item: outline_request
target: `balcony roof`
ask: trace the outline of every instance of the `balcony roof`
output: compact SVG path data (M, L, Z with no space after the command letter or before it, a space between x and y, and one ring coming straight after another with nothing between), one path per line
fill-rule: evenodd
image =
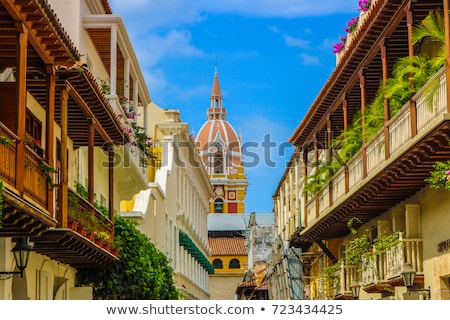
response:
M48 256L53 259L70 265L75 268L102 267L118 260L118 258L108 251L76 232L69 229L59 229L50 229L39 237L30 239L34 244L33 251Z
M308 149L313 141L318 140L323 142L327 141L327 119L331 120L333 138L337 137L342 131L344 127L344 116L342 106L344 97L348 96L348 118L350 122L355 114L361 109L361 91L359 83L359 75L364 69L366 73L366 83L365 88L366 102L370 103L375 98L379 88L382 73L383 75L380 50L380 44L387 40L388 56L387 62L389 73L398 59L409 55L408 46L408 30L405 9L410 1L404 0L400 5L398 1L387 0L385 1L375 1L371 9L367 12L368 16L354 34L352 43L345 51L340 61L318 94L304 117L288 140L297 147L302 147ZM414 3L414 24L420 22L428 15L430 10L442 7L442 0L425 1L418 1Z
M297 246L325 239L332 239L347 236L350 232L346 222L355 216L365 223L375 218L391 208L412 196L426 186L425 180L429 175L435 161L448 161L450 154L450 116L446 113L439 121L439 123L424 134L411 141L411 147L406 149L403 153L386 161L382 169L371 178L364 180L363 184L354 191L350 193L321 218L317 222L294 234L291 239L291 245Z
M380 44L387 40L387 61L389 74L398 58L409 56L408 31L406 10L411 2L415 25L428 15L430 10L442 8L442 0L410 2L412 1L385 1L376 1L368 13L369 17L357 31L351 44L343 54L342 58L316 98L304 118L288 140L298 148L310 149L312 141L325 142L317 144L319 148L327 148L327 120L331 119L333 139L340 134L344 127L343 98L348 96L348 119L350 123L355 113L361 110L361 93L359 76L362 71L366 72L366 80L365 91L367 104L371 103L376 96L383 73L380 50ZM450 155L450 126L448 117L444 116L425 134L415 137L407 149L386 161L378 173L364 180L360 185L325 212L312 224L291 236L291 245L299 246L320 240L338 238L349 234L347 222L351 217L359 217L364 224L412 196L426 186L424 179L428 177L434 162L447 160Z
M16 68L17 44L17 37L20 29L26 29L28 36L27 65L27 89L42 106L47 106L48 82L46 75L56 73L59 89L69 86L73 89L69 94L69 124L68 133L74 142L75 147L86 145L88 141L88 127L89 119L94 117L97 128L95 135L95 145L100 146L109 140L120 145L129 141L129 137L122 126L119 119L110 105L94 77L79 61L80 55L59 22L53 11L45 0L27 1L16 1L0 0L0 73L7 68ZM60 96L58 92L55 96L55 120L60 123ZM81 99L89 108L82 108L77 98ZM17 26L16 21L23 21L21 28ZM49 69L49 65L55 70Z

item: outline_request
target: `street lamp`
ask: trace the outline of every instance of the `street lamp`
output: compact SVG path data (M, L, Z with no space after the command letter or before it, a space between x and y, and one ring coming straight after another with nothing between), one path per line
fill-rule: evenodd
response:
M409 295L413 292L426 292L427 294L427 299L430 300L431 298L430 286L426 289L412 288L414 284L414 280L416 273L411 264L407 263L403 265L403 270L401 273L403 280L404 283L407 289Z
M17 268L20 270L18 271L0 271L0 275L6 275L6 278L1 280L8 279L15 275L20 275L21 279L23 276L23 272L27 266L30 252L33 249L27 244L27 239L22 237L17 239L16 244L12 250Z
M352 295L356 301L357 299L358 301L360 292L361 287L358 283L354 282L350 287L352 294Z

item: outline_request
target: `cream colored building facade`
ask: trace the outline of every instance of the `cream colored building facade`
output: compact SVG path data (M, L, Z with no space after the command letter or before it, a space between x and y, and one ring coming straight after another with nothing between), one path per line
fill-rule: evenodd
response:
M273 210L278 233L282 240L287 242L297 229L301 227L301 213L303 208L304 198L303 196L304 170L303 162L298 152L294 152L290 160L283 176L278 184L276 191L272 197L274 202Z
M319 94L289 140L297 148L274 194L274 207L282 237L291 246L301 248L306 299L354 299L351 287L360 288L359 299L421 299L450 300L449 240L448 225L450 218L448 191L431 189L425 181L429 176L436 161L446 162L450 158L449 105L449 64L441 69L393 115L388 112L394 98L384 100L384 123L378 132L362 142L361 148L319 187L306 194L301 190L312 178L320 164L335 159L340 149L331 143L342 132L351 130L351 121L356 113L369 111L378 91L380 80L387 82L395 63L399 58L432 52L432 58L436 53L435 43L424 41L412 46L412 30L434 9L444 15L445 41L441 48L445 49L446 60L450 56L448 15L449 1L372 1L367 13L361 14L355 31L349 35L342 51L338 53L336 67ZM355 241L368 239L368 247L355 264L348 261L357 246ZM409 290L401 276L411 268L415 273L414 284ZM386 239L398 234L398 239L388 244ZM298 221L292 228L290 220ZM381 249L380 242L387 245Z
M198 151L190 134L188 124L181 121L179 110L166 110L152 103L148 107L152 118L148 120L149 127L153 128L153 151L156 161L150 165L149 188L139 193L131 201L123 202L121 215L134 218L139 222L139 229L150 238L159 250L165 253L170 260L174 271L175 286L181 294L181 299L209 299L209 273L213 273L214 269L208 259L211 253L208 243L207 218L209 211L209 200L212 195L212 188L205 170L200 160Z

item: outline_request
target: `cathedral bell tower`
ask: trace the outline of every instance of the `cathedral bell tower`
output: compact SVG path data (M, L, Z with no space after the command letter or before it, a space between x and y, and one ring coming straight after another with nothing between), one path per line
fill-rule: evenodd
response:
M232 126L226 119L226 110L222 104L222 96L219 82L217 64L215 68L213 84L210 100L210 106L207 111L207 119L201 128L196 138L196 142L199 149L201 159L208 174L211 183L214 189L214 198L210 200L210 213L226 213L233 214L245 212L245 198L247 189L248 181L244 173L244 169L242 163L242 141Z

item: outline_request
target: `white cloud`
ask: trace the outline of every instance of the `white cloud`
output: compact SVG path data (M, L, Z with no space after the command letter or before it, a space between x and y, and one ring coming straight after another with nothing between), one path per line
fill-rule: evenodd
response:
M155 65L164 57L199 57L203 56L203 52L191 44L191 33L186 30L172 30L164 34L152 33L144 37L134 39L134 45L136 49L136 53L139 58L142 65L141 67L151 67Z
M208 0L125 0L109 0L113 11L123 14L133 14L136 18L136 30L139 26L148 29L153 29L159 27L176 27L200 21L205 14L212 13L218 14L225 13L233 13L239 15L250 17L274 17L291 18L309 16L323 16L335 13L350 12L356 12L357 8L357 1L339 0L322 0L318 1L310 0L218 0L214 1ZM130 27L133 23L134 22L130 22Z
M126 15L131 15L135 18L128 21L127 27L137 32L144 30L152 30L166 27L175 28L197 22L202 20L201 13L203 11L196 1L176 0L117 0L109 0L113 13L118 13L123 16Z
M316 56L310 55L306 53L303 53L298 56L301 58L303 65L309 66L312 65L320 65L320 61L318 57Z
M299 38L295 38L289 35L285 35L284 38L285 42L289 47L308 48L309 46L309 41Z

